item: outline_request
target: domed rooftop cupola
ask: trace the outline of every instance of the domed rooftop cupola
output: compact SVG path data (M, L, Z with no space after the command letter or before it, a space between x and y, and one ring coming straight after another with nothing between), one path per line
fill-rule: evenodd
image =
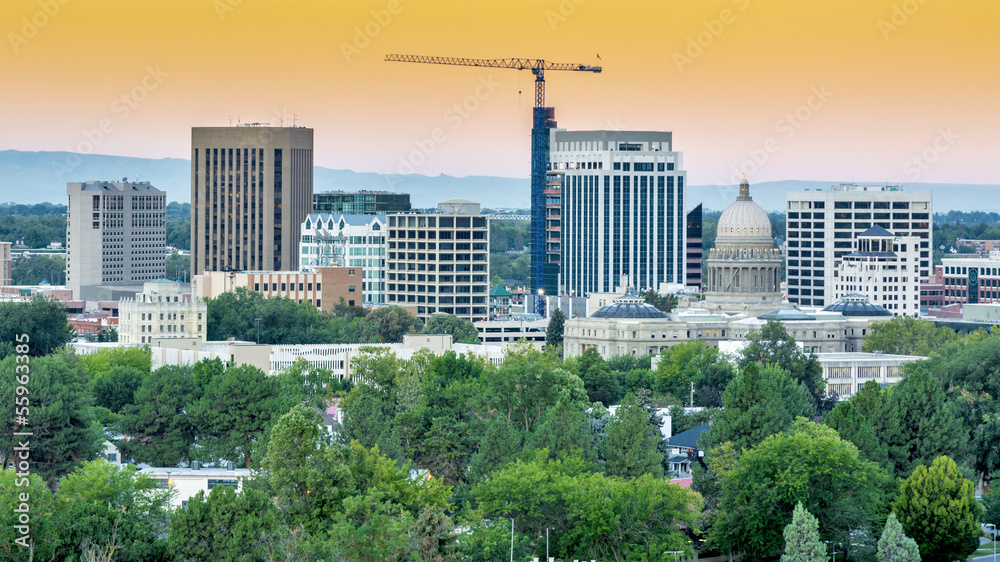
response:
M635 293L630 291L624 295L615 299L612 303L602 307L592 314L591 317L602 318L621 318L642 319L669 318L668 314L647 303Z
M770 221L766 213L750 196L748 180L744 177L741 182L737 199L726 208L719 220L717 230L717 243L731 244L737 241L773 244Z

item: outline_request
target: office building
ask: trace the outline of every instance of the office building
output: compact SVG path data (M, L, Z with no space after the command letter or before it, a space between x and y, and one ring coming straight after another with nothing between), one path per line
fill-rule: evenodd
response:
M838 270L834 276L834 295L839 299L851 295L864 295L896 316L920 316L919 244L921 239L911 236L899 237L879 226L874 226L857 236L854 242L854 252L843 256Z
M416 305L418 318L425 320L435 313L448 313L471 320L483 320L488 318L489 264L489 219L481 213L479 204L463 199L441 202L436 215L388 214L387 303L401 306Z
M681 152L673 151L671 132L615 131L569 131L556 129L551 132L550 175L562 174L562 186L560 200L561 220L558 292L584 296L592 292L609 292L620 283L622 276L628 276L631 285L641 290L658 289L662 283L684 284L686 255L685 240L684 187L686 180Z
M153 338L195 338L204 341L207 333L207 305L204 300L183 292L181 283L164 279L144 283L143 291L132 298L123 298L119 303L119 341L123 343L136 343L143 344L152 343Z
M900 368L903 364L925 360L927 357L919 356L856 352L829 353L823 352L815 354L823 370L823 378L826 382L826 393L831 396L836 396L838 400L847 400L863 388L868 381L873 381L884 387L897 383L903 378Z
M313 191L313 129L299 127L272 127L253 124L234 127L197 127L192 129L191 250L192 277L207 271L250 270L298 270L301 225L311 210Z
M702 282L703 249L702 244L702 204L698 204L686 217L686 254L685 277L685 286L701 292Z
M313 194L312 213L347 214L379 214L398 213L411 211L410 194L381 191L362 191L357 192L329 191Z
M116 182L86 181L67 183L67 230L66 285L77 298L82 298L82 287L106 285L132 285L165 277L165 221L166 193L146 182Z
M0 286L5 286L12 285L12 253L11 255L12 246L12 242L0 242Z
M877 225L901 237L910 236L919 238L919 277L926 282L931 272L932 210L932 194L928 192L905 192L898 186L862 186L851 184L842 184L827 190L787 192L786 228L787 240L787 298L790 303L800 305L824 306L834 301L834 274L844 256L854 251L854 239L861 233Z
M971 257L967 258L943 258L940 268L942 272L943 296L944 305L974 303L995 303L1000 302L1000 251L993 249L986 258Z
M308 215L302 226L300 249L300 268L304 271L311 271L319 267L337 266L361 268L363 278L361 282L366 306L386 303L385 287L386 273L385 260L386 236L385 231L386 215L312 213Z
M342 297L349 306L360 306L365 302L362 280L362 267L318 267L311 271L274 271L206 272L192 279L192 293L202 299L215 298L227 292L235 292L238 287L260 293L266 298L285 297L300 303L306 302L314 305L321 310L330 312Z

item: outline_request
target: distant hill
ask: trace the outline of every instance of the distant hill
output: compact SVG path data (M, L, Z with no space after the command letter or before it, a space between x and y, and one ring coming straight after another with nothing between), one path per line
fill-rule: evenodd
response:
M18 203L65 202L65 183L71 181L137 179L148 181L167 192L168 201L190 202L190 160L174 158L153 159L100 155L81 155L65 152L27 152L8 150L0 152L0 201L14 201ZM469 198L491 208L526 208L530 206L529 180L525 178L510 178L490 176L471 176L467 177L383 174L332 169L316 166L313 189L317 192L333 190L383 190L410 193L412 205L418 208L435 207L439 201L455 198ZM961 211L1000 211L1000 185L949 184L945 183L907 183L902 186L907 191L932 191L934 212ZM821 181L786 180L751 184L751 196L767 211L783 211L785 207L785 191L825 189L841 180ZM686 207L690 209L701 203L709 210L721 210L737 197L738 186L688 185ZM885 183L856 181L860 185Z

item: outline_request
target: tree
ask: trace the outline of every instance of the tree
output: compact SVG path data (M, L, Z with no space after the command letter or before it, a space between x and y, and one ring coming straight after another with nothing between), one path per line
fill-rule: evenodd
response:
M784 528L785 550L780 562L825 562L826 556L825 544L820 539L818 528L818 521L803 506L800 501L793 510L792 521Z
M955 331L947 327L936 327L932 322L907 316L897 316L888 321L873 323L863 341L862 348L865 352L881 351L888 354L916 355L925 356L960 338Z
M600 355L596 348L590 348L585 350L583 354L577 358L578 374L584 384L590 402L601 402L605 407L617 402L622 398L623 394L618 377L612 372L610 368Z
M545 342L546 346L557 346L561 347L563 344L563 336L566 317L560 308L556 308L552 313L546 329Z
M963 560L977 549L980 531L979 524L982 508L974 498L974 483L962 477L955 462L947 456L941 456L933 460L932 466L918 465L902 485L892 509L907 535L916 541L923 560L947 562L958 558Z
M780 321L771 319L758 331L752 331L746 336L747 345L737 354L737 365L741 369L753 363L774 364L787 371L795 382L803 384L807 390L811 402L819 413L832 409L834 401L826 399L825 383L822 377L822 369L815 354L811 353L807 355L796 343Z
M949 402L940 382L923 369L915 369L911 372L907 370L903 380L893 386L890 401L899 413L899 433L895 444L897 449L893 459L896 475L901 477L911 472L916 465L929 463L939 456L949 453L960 458L964 455L968 439L959 419L954 412L954 405Z
M33 358L27 363L18 360L19 356L9 356L0 363L0 403L8 404L7 415L0 418L0 466L4 467L14 461L14 447L26 442L30 452L30 472L39 475L51 486L84 461L96 458L103 442L102 429L95 419L91 407L91 397L87 387L87 377L79 360L71 351L61 350L50 355ZM13 435L25 431L33 433L30 437ZM27 364L29 369L18 368Z
M577 453L589 466L596 468L598 457L596 437L591 428L591 420L586 410L579 404L575 404L565 401L561 401L547 410L544 421L529 436L525 445L525 453L530 453L537 450L546 449L552 458L559 458Z
M721 474L721 500L709 536L710 543L723 551L741 552L750 559L763 559L781 550L781 530L791 521L794 508L799 502L818 519L820 535L824 539L850 544L848 530L868 527L876 521L880 509L893 482L876 464L859 458L857 448L840 438L833 429L799 418L788 432L770 436L754 448L743 451L734 468Z
M446 514L443 508L437 507L423 508L414 524L411 532L420 560L430 562L448 562L460 560L454 524Z
M988 491L983 496L983 521L991 523L1000 527L1000 486L995 483L990 486ZM992 481L996 481L1000 476L995 474Z
M752 364L745 367L726 389L723 395L723 410L714 418L712 426L702 437L710 447L729 441L733 442L737 450L752 448L770 435L782 432L790 426L797 416L811 417L813 409L804 387L794 382L785 370L776 366L761 367Z
M448 334L452 335L453 341L457 343L462 343L479 344L478 331L473 323L466 319L450 314L436 313L429 318L421 333L426 334Z
M188 414L196 430L196 442L214 459L234 459L243 455L245 467L250 469L252 448L274 419L281 414L278 381L252 365L240 365L226 369L222 375L215 378L202 397L190 406Z
M884 529L877 546L877 562L921 562L918 545L913 539L906 536L901 525L895 515L891 513L888 518Z
M635 395L629 394L622 402L615 415L608 423L606 429L607 435L601 448L605 462L605 471L610 476L618 476L626 478L636 478L646 473L660 478L663 474L662 465L662 455L657 448L662 438L658 429L651 426L648 421L648 414L640 405Z
M686 402L693 382L698 391L711 393L713 389L719 397L735 374L730 364L719 352L717 348L710 347L700 340L675 345L662 352L655 374L657 392L681 399ZM702 407L706 405L699 402Z
M900 417L897 403L890 400L891 390L882 388L876 381L870 380L847 401L839 403L824 420L825 424L838 431L842 438L855 444L863 457L876 463L895 475L895 460L901 456L898 445L900 428Z
M343 425L337 437L345 444L356 440L365 447L377 447L393 458L402 458L402 452L398 434L392 423L396 415L395 406L386 392L361 378L348 394L342 404L344 415Z
M130 368L144 374L151 372L151 352L148 346L139 347L131 346L118 346L99 349L89 353L78 355L92 383L107 374L114 368Z
M190 275L190 254L182 254L178 252L174 252L167 256L165 262L165 278L173 280L180 280L185 281L189 279Z
M65 308L58 300L37 296L29 302L0 302L0 359L15 353L15 344L18 354L39 357L52 353L74 338L74 332L68 323Z
M651 288L642 295L645 302L664 312L670 312L677 306L678 300L675 295L660 295Z
M0 471L0 542L0 552L5 560L16 562L29 562L33 560L54 560L58 549L62 542L61 530L65 523L65 509L36 473L18 474L18 470L5 468ZM22 494L26 495L29 501L22 501ZM22 515L27 516L27 521L23 520Z
M394 306L374 307L365 317L363 323L367 329L374 330L380 341L388 343L401 342L405 334L411 332L418 321L404 309L398 306Z
M142 463L148 463L154 466L174 466L189 457L189 450L194 441L194 430L185 410L194 400L196 395L195 383L187 368L172 366L164 366L146 376L134 395L136 402L126 407L121 425L125 439L116 443L124 456Z
M264 492L250 488L238 492L227 486L215 486L207 496L203 490L189 499L187 507L174 510L170 516L169 551L176 560L209 560L225 562L235 562L245 560L263 560L269 536L277 527L277 513L273 503Z
M543 416L548 407L563 399L573 402L584 402L587 398L583 382L579 377L560 368L560 362L553 349L541 353L528 345L517 345L509 349L503 364L498 369L484 371L483 382L485 387L482 399L489 408L494 409L518 429L529 432Z
M144 376L143 372L131 367L119 367L115 366L107 374L97 379L93 383L94 406L106 408L112 412L120 414L124 412L125 408L134 403L134 395L137 389L141 386Z
M38 285L44 281L56 286L65 285L66 262L62 257L55 255L34 255L19 257L13 264L11 271L12 285ZM41 246L48 245L48 240L38 240Z

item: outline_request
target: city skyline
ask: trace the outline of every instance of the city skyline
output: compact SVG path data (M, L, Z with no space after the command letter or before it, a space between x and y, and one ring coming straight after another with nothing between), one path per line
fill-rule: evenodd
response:
M917 1L757 2L746 0L688 3L565 1L410 4L402 0L361 2L335 6L319 2L270 3L241 0L184 0L161 6L115 1L89 3L15 0L4 4L7 115L0 150L69 151L158 158L189 156L189 128L243 122L294 123L316 129L316 165L370 172L528 177L533 76L525 72L383 62L388 53L493 58L517 56L602 65L603 73L550 73L546 104L555 107L559 125L570 130L609 129L672 131L686 157L691 183L735 185L744 170L753 182L787 179L906 182L996 183L988 164L1000 119L996 111L985 111L1000 83L995 67L1000 61L1000 40L990 29L1000 18L1000 5L966 0L942 4Z

